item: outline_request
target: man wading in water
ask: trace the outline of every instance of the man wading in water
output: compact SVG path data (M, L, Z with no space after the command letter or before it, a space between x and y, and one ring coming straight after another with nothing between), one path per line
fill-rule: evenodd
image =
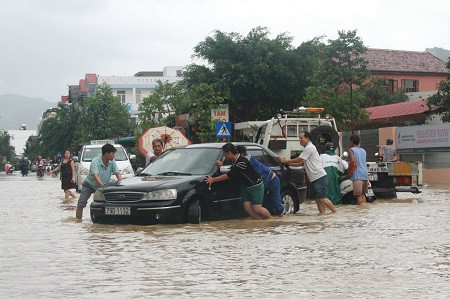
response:
M331 201L327 197L328 178L323 166L317 150L311 141L311 133L307 132L302 132L300 136L299 140L304 149L300 156L291 160L287 160L283 157L279 157L279 159L284 165L301 166L305 165L306 173L310 183L310 198L315 200L319 211L321 215L325 213L325 206L335 214L336 209Z

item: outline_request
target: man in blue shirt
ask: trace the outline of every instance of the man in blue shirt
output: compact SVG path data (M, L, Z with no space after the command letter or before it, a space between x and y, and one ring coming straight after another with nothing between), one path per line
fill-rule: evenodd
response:
M366 151L360 147L360 137L357 135L352 135L350 138L350 145L351 147L348 152L350 160L349 169L353 165L357 165L356 169L355 169L351 178L353 182L353 194L356 196L358 205L366 205L366 197L365 195L368 191L368 171L366 157Z
M102 146L102 156L93 158L91 162L90 169L89 173L86 179L83 183L80 196L78 202L76 212L76 218L82 219L83 210L87 203L87 202L91 195L93 193L99 188L105 187L110 180L111 174L115 174L118 180L122 180L122 176L114 159L115 157L116 148L108 143Z

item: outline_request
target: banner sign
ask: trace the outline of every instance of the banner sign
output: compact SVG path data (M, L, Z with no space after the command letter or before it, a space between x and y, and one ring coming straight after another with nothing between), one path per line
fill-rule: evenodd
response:
M450 148L450 123L442 123L444 124L431 125L427 125L404 127L399 127L396 129L397 141L397 148L399 151L405 149L410 149L441 148Z
M229 120L229 111L228 104L222 104L224 105L220 105L215 109L211 109L211 117L213 122L228 122Z

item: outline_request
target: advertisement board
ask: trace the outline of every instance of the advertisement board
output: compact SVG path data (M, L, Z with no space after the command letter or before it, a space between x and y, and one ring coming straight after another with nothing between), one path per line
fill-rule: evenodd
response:
M446 149L450 149L450 123L442 123L444 124L432 125L427 125L404 127L399 127L396 129L397 141L397 148L399 152L414 152L411 150L419 150L430 149L431 152L440 149L439 151L446 151Z
M214 122L228 122L229 120L229 109L227 104L222 104L224 105L220 105L215 109L211 109L211 117Z

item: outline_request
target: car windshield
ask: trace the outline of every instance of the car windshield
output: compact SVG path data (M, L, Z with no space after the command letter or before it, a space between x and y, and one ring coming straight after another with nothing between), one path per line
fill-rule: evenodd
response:
M102 155L102 151L101 147L97 147L95 148L86 148L83 153L82 160L84 162L91 162L94 157L99 157ZM128 160L128 159L127 155L122 147L116 147L117 150L115 154L115 161L124 161Z
M221 149L215 148L178 148L164 153L164 154L148 166L142 171L141 175L206 175L210 172L215 163Z

